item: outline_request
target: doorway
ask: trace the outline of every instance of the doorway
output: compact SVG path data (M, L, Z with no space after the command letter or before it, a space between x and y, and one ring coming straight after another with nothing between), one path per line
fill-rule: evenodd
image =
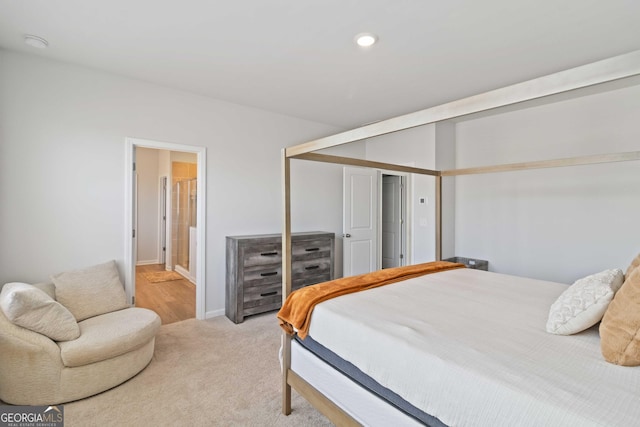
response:
M405 177L397 175L382 174L382 180L381 203L381 216L380 220L381 228L381 259L382 269L386 268L399 267L405 265L404 261L406 243L405 229L406 223L406 194L404 194L405 184Z
M140 148L155 150L165 152L188 153L195 157L197 172L194 178L199 185L192 185L186 195L191 197L192 202L190 216L197 227L189 227L191 241L187 243L191 252L187 271L192 271L192 280L195 285L195 318L200 319L205 319L205 288L206 284L204 263L206 248L205 240L206 220L206 163L206 148L193 146L130 138L125 138L125 285L125 289L130 302L135 305L136 285L136 267L138 263L137 255L138 239L143 224L138 222L138 188L140 184L137 178L136 165L136 150ZM165 239L165 244L158 243L158 263L163 258L168 267L173 251L177 250L177 244L172 244L171 231L171 223L172 209L166 209L163 216L162 211L162 203L168 206L172 196L169 191L170 186L168 179L163 200L162 189L158 198L158 210L161 220L166 218L166 224L163 233L162 226L158 226L158 242L162 241L164 233ZM155 182L163 183L163 176L158 176Z
M366 273L383 268L405 265L410 259L408 252L409 231L407 218L409 214L407 192L407 178L405 174L386 172L368 168L344 167L343 175L343 276L350 276Z

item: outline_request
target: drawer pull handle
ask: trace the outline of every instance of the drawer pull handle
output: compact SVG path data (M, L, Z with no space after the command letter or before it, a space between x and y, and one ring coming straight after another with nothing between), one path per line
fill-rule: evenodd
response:
M277 270L276 272L271 272L263 273L259 274L264 277L269 276L273 276L278 274Z
M309 266L305 267L305 270L312 270L317 269L321 266L317 265L312 265L314 266Z
M306 248L305 251L308 252L318 251L321 249L317 247L313 247L315 248Z
M278 252L276 251L272 251L274 252L266 252L259 254L262 256L274 256L278 255Z
M275 295L277 294L277 291L270 291L272 292L261 293L260 295L263 297Z

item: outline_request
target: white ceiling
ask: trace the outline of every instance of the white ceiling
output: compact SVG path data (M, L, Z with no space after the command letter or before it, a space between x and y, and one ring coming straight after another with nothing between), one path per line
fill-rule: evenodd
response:
M0 47L100 69L223 100L342 127L354 127L630 51L640 49L640 0L224 0L118 0L98 1L76 0L0 0ZM353 36L365 30L379 35L379 43L366 51L353 44ZM48 50L37 50L23 44L23 34L35 34L50 41Z

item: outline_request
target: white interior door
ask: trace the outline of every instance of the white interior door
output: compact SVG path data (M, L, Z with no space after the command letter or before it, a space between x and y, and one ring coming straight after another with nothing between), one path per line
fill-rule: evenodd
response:
M398 267L402 265L402 228L403 224L402 205L402 194L401 177L394 175L383 175L382 180L382 215L381 219L382 233L382 268Z
M343 233L344 276L351 276L370 272L378 269L377 254L378 196L378 171L371 169L345 167L343 179Z

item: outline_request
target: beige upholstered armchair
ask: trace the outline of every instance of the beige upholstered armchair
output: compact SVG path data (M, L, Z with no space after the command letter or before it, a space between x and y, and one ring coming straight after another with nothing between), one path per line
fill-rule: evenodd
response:
M6 284L0 293L0 399L6 403L22 405L50 405L76 400L107 390L129 379L145 368L152 359L156 333L160 326L159 316L151 310L129 307L114 261L100 265L65 273L52 277L53 283L36 285L17 283Z

